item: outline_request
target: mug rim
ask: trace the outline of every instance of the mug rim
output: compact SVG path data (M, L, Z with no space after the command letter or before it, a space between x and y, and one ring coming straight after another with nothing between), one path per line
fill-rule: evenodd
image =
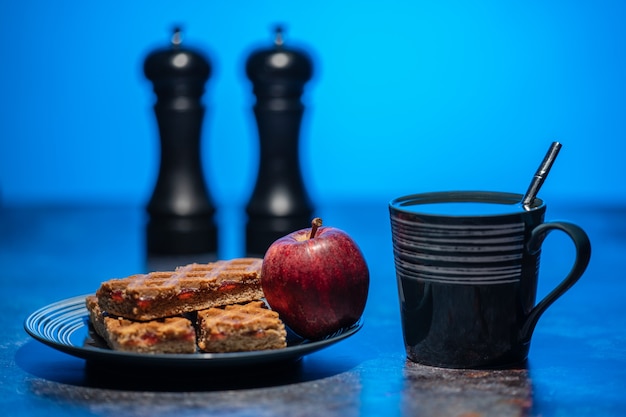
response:
M471 202L494 203L508 203L512 205L521 202L524 196L523 194L497 191L463 190L454 190L450 191L443 191L418 193L401 196L393 199L389 202L389 208L394 211L411 215L427 216L431 217L468 218L497 217L517 215L525 213L536 212L545 209L545 203L541 198L536 198L531 207L527 208L517 207L512 206L512 210L509 212L493 214L444 214L428 213L417 210L412 210L404 209L404 207L413 207L421 204L442 203L456 203Z

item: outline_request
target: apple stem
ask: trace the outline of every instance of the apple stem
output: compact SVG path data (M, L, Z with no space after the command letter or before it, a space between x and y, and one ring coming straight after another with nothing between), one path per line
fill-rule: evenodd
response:
M322 226L322 219L320 218L314 218L311 223L312 225L310 234L309 239L313 239L315 236L317 232L318 228Z

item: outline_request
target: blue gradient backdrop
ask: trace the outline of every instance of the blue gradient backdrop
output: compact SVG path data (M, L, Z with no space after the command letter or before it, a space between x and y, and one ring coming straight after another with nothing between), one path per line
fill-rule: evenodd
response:
M0 14L0 199L8 205L78 202L144 204L151 195L158 170L159 144L152 108L154 96L142 73L143 57L155 47L167 45L172 27L180 23L185 31L185 45L201 48L211 57L215 70L207 85L202 156L208 184L217 205L244 204L252 191L258 163L258 143L251 111L253 100L250 84L244 75L244 61L252 48L271 44L274 24L286 24L286 44L308 48L315 57L315 75L304 98L307 109L301 137L301 160L310 195L319 203L356 198L380 200L382 205L399 194L442 189L487 189L523 192L551 141L559 140L565 145L541 194L548 200L625 202L626 82L626 1L606 1L363 1L185 1L145 0L100 2L26 0L1 3Z

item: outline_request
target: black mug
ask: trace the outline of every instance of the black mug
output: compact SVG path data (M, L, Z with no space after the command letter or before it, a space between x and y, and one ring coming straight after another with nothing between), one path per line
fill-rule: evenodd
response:
M530 207L522 207L522 194L474 191L453 191L409 195L392 200L389 205L395 265L400 302L403 334L408 358L417 363L448 368L484 368L507 367L524 362L528 355L532 333L539 318L546 309L581 277L589 262L591 251L588 235L579 226L563 221L544 222L546 207L542 199L536 199ZM539 303L535 304L541 246L547 234L554 230L561 230L571 237L576 249L574 265L564 280Z

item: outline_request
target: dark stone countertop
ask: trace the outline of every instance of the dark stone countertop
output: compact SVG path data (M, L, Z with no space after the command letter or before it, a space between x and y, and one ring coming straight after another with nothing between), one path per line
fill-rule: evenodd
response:
M422 366L406 360L403 349L387 208L384 203L325 207L320 211L325 223L348 231L360 245L371 268L371 291L360 331L350 338L291 363L240 370L209 370L187 371L117 367L79 359L53 349L29 337L23 329L23 320L34 310L59 300L94 292L101 281L143 271L146 267L143 231L145 220L142 209L117 207L0 207L0 308L0 405L7 415L50 416L190 416L205 415L266 416L272 415L377 416L384 415L473 416L609 416L622 414L626 406L623 388L626 384L626 306L622 301L626 286L623 276L626 248L626 210L618 207L565 210L548 208L548 217L566 218L584 227L592 239L593 253L589 270L577 285L554 304L540 320L533 338L528 363L516 369L494 370L453 370ZM551 237L544 248L539 293L544 294L560 280L571 261L570 242ZM237 209L223 209L220 258L240 257L242 221Z

